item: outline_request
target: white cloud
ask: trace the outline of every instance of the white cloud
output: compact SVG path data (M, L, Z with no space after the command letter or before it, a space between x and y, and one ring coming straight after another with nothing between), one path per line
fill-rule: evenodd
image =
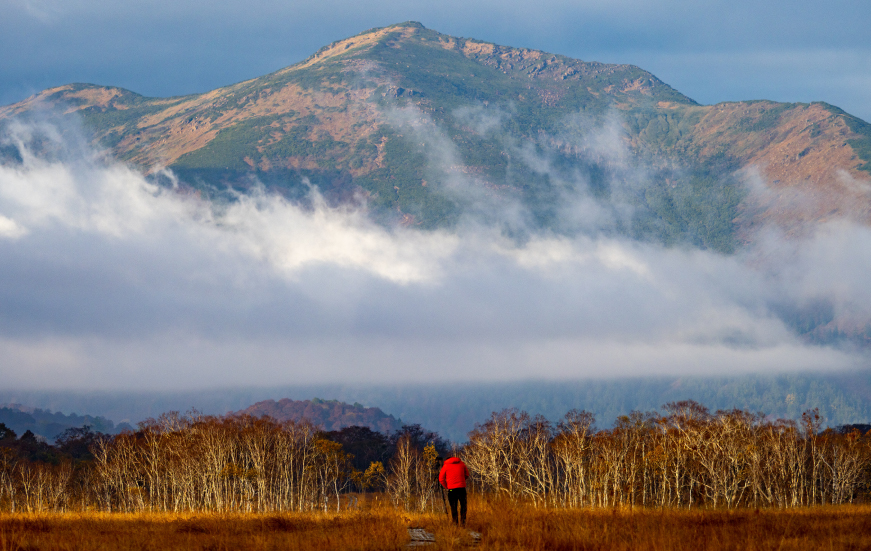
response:
M525 240L507 239L501 230L502 213L466 222L453 230L425 231L376 225L362 208L330 207L315 193L306 208L262 192L219 207L157 186L127 167L72 149L52 162L24 154L24 162L0 167L0 241L0 376L18 387L153 388L309 382L543 378L852 367L866 358L863 352L805 344L785 322L778 307L802 308L823 301L856 327L871 319L871 295L866 288L866 268L871 262L871 229L847 221L821 225L797 241L772 232L759 238L756 247L735 256L635 242L593 231L561 235L529 229ZM432 159L433 164L455 162L456 154L433 126L425 126L428 138L443 146ZM476 182L457 176L450 193L465 194Z
M439 259L451 254L457 243L457 237L443 232L425 233L400 229L388 230L371 222L364 211L345 207L329 208L316 189L312 191L313 208L305 209L277 197L256 193L244 196L216 213L209 204L182 196L149 182L140 174L121 164L102 165L94 161L74 163L58 161L45 161L28 154L26 149L22 166L0 166L0 235L19 238L24 231L13 218L35 231L82 232L104 239L136 241L175 237L246 255L290 276L305 266L321 263L373 273L388 280L401 283L430 280L438 276Z
M239 202L229 207L217 221L220 228L228 230L238 242L239 247L290 276L305 266L318 263L366 271L390 281L399 283L422 282L436 279L440 274L440 261L452 254L457 245L457 236L441 232L426 233L399 229L388 230L374 224L367 218L364 211L348 208L330 208L317 192L313 190L314 208L308 212L275 196L240 197Z
M13 220L4 216L0 215L0 238L15 239L27 234L27 230L18 224Z

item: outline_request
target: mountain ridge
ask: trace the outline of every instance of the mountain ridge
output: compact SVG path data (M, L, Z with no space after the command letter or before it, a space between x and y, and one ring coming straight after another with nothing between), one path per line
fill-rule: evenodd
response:
M871 219L871 199L853 183L868 183L871 170L871 125L826 103L781 103L764 100L701 105L636 66L587 62L545 52L444 35L413 21L374 29L329 44L301 62L265 75L200 94L165 98L147 98L119 88L78 84L48 89L27 100L0 109L0 123L45 105L61 106L65 115L78 115L99 143L120 159L153 173L166 166L199 192L214 197L227 185L243 189L251 185L249 175L292 199L302 196L306 178L336 201L361 195L382 219L427 228L450 225L463 203L441 191L454 179L498 197L516 198L529 207L536 224L547 226L554 218L552 197L577 174L605 199L611 182L620 178L609 162L590 155L583 137L616 117L621 133L619 144L631 152L635 161L653 166L651 179L630 193L641 217L625 222L623 232L668 243L683 241L728 253L752 238L753 227L773 221L793 233L800 224L844 216L867 224ZM774 190L767 201L749 200L739 184L753 170ZM812 208L795 209L783 196L785 191L805 192L815 198ZM433 141L453 147L453 164L432 159ZM522 157L530 148L556 168L545 174ZM477 124L475 118L495 121L496 129Z

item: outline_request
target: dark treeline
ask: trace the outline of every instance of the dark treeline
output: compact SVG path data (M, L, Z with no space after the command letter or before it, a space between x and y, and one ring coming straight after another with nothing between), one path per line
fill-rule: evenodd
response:
M88 508L111 512L160 511L271 511L342 510L355 506L360 493L377 492L408 511L443 508L437 479L440 457L449 452L449 442L415 424L386 435L360 426L325 432L308 423L242 415L215 417L192 412L186 415L171 413L140 423L138 429L111 436L83 428L66 430L52 446L28 432L20 436L0 423L0 509L11 511L62 511ZM514 409L500 411L475 427L464 446L455 448L472 472L472 491L553 507L633 505L683 507L785 507L848 503L871 498L871 436L866 425L824 429L818 411L805 411L800 421L767 419L764 415L737 410L711 412L694 401L664 405L663 412L636 412L618 418L610 429L597 430L592 413L572 410L557 423Z

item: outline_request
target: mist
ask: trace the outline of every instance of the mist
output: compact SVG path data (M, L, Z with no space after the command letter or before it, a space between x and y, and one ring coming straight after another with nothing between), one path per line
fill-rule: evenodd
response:
M632 206L620 197L647 183L647 166L629 159L616 119L577 122L582 130L558 138L615 165L609 199L595 198L583 177L567 178L550 167L547 155L523 143L506 144L518 158L552 176L561 193L556 224L543 230L520 200L488 193L484 183L455 170L459 156L437 125L412 109L398 108L388 114L392 124L416 133L428 143L430 170L441 175L439 192L465 205L465 215L450 229L424 230L376 223L364 203L332 206L313 185L305 202L297 204L261 188L224 203L210 203L178 187L170 170L158 171L165 185L89 146L82 132L50 118L7 125L1 143L9 154L0 167L0 374L9 389L182 389L313 384L409 383L724 374L846 370L868 365L868 351L847 342L813 344L789 322L794 313L822 307L852 328L871 323L871 295L865 283L871 259L871 229L848 218L809 226L798 233L774 226L760 228L750 244L729 255L682 245L670 246L630 239L613 230L632 215ZM497 132L506 114L473 108L459 113L480 134ZM745 174L747 193L766 200L766 183Z

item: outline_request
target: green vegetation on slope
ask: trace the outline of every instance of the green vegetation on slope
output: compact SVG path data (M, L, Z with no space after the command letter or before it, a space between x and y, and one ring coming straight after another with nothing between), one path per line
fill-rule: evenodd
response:
M731 254L736 248L733 226L733 219L743 195L742 189L736 180L724 180L712 174L701 171L685 176L678 186L667 179L659 179L645 191L644 208L637 210L633 222L633 237L640 239L648 239L670 245L688 243L697 247Z

